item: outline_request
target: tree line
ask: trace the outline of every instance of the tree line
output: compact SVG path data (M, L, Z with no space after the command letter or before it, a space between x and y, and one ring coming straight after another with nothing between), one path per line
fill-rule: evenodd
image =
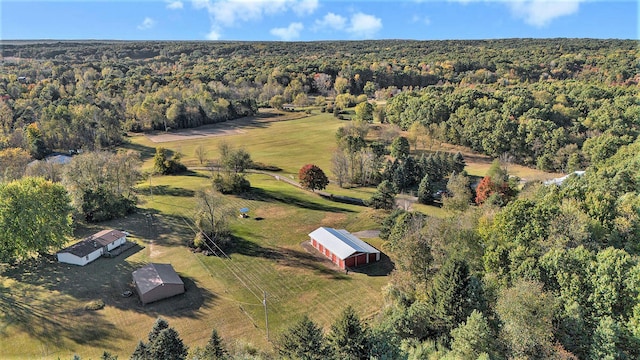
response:
M633 135L625 130L626 120L638 114L636 108L626 111L637 92L631 87L639 81L635 65L635 45L634 41L581 39L517 40L460 41L388 41L293 43L285 45L280 43L110 42L2 43L3 72L0 76L0 148L22 148L38 159L51 150L100 149L120 144L126 131L168 130L198 126L255 114L258 107L279 107L285 103L310 104L309 95L335 98L332 109L354 105L353 97L361 95L382 100L394 97L401 91L437 86L423 95L432 99L421 107L414 98L401 121L404 104L397 100L390 104L391 121L406 129L413 122L447 125L439 137L447 141L469 145L492 155L510 151L527 163L540 164L545 168L567 167L566 161L555 162L551 153L542 151L550 144L555 151L562 149L568 158L574 153L571 144L581 147L587 131L606 132L611 117L621 120L612 136ZM550 132L559 128L565 129L535 145L529 138L536 138L540 131ZM615 141L603 137L591 146L597 150ZM492 135L485 145L472 134ZM504 139L512 134L520 143L512 145ZM490 131L492 123L498 123L502 133ZM520 130L518 122L528 124Z

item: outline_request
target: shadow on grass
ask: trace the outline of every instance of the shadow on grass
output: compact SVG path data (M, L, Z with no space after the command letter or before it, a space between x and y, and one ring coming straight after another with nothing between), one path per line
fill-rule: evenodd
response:
M199 308L206 302L214 299L215 295L203 288L198 287L195 281L187 277L183 277L187 293L153 304L142 306L136 294L132 279L132 272L147 263L126 261L128 257L142 250L142 246L136 244L132 248L113 258L100 258L95 261L84 266L79 266L61 263L51 259L40 259L29 262L7 269L1 276L13 279L23 285L35 286L50 292L55 291L68 295L83 303L97 300L101 300L108 306L112 306L119 309L155 315L165 315L197 318ZM57 315L55 306L50 308L45 307L41 309L43 315ZM129 298L122 295L127 291L131 291L135 294Z
M95 311L88 311L83 308L70 308L68 300L63 296L48 294L42 298L21 284L10 288L0 287L0 312L3 316L3 322L14 326L33 337L47 344L53 344L59 347L67 347L69 340L77 344L87 344L109 350L118 350L109 341L123 335L120 331L100 313ZM0 331L1 336L4 331Z
M281 247L272 248L264 247L255 243L239 237L232 237L231 246L224 251L229 257L233 258L233 254L239 254L252 257L258 257L271 260L282 266L304 269L310 270L319 275L329 276L334 279L341 280L352 280L342 272L343 271L335 267L328 259L324 259L314 255L306 251L302 251L289 248Z
M160 195L164 195L180 197L192 197L195 195L195 191L188 189L173 186L169 185L156 185L152 186L140 186L135 189L138 194L151 195L149 194Z
M302 208L312 210L343 213L346 212L354 212L351 210L311 201L279 192L270 191L259 188L252 188L251 192L241 195L240 197L247 199L268 202L278 202L289 205L293 205Z
M380 261L361 266L349 268L349 272L360 273L365 274L369 276L387 276L394 270L395 266L389 257L381 252Z
M138 152L140 153L140 157L142 161L152 158L155 154L155 148L138 144L131 142L126 142L125 144L121 145L121 148L129 150L133 150Z

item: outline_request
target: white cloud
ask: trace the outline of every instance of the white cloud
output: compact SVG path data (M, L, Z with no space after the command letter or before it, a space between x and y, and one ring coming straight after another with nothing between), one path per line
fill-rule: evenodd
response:
M318 6L318 0L219 0L191 0L195 9L206 9L211 17L211 21L216 25L229 27L238 25L239 22L245 22L262 19L265 15L274 15L288 11L292 11L301 16L313 13Z
M315 28L318 29L328 28L337 30L341 30L345 28L347 21L345 17L329 12L320 20L315 20Z
M156 21L149 17L146 17L141 24L136 27L140 30L146 30L151 28L155 26L156 22Z
M414 23L421 23L425 25L430 25L431 23L431 19L427 16L414 15L412 18L411 22Z
M290 41L299 38L301 32L304 28L303 24L299 22L293 22L288 27L284 28L274 28L270 30L271 34L280 38L285 41Z
M166 3L167 3L166 8L168 9L175 10L182 9L183 7L183 2L179 0L174 0L176 1L171 0L167 0Z
M495 2L502 3L510 8L514 16L522 19L528 24L539 27L543 27L549 24L556 18L573 14L579 10L579 4L588 0L496 0L446 0L449 2L453 2L465 4L481 2Z
M212 27L212 28L208 34L207 32L206 38L207 40L211 40L213 41L218 40L221 38L221 34L219 29L215 28Z
M576 13L579 9L579 5L582 0L519 0L507 3L512 12L515 16L523 19L528 24L538 27L543 27L547 25L556 18Z
M366 14L359 12L351 16L350 22L350 26L346 30L354 36L360 38L372 38L382 27L382 23L381 19L374 16Z
M301 1L293 5L292 6L292 10L299 16L309 15L313 13L317 9L319 4L318 0L301 0Z

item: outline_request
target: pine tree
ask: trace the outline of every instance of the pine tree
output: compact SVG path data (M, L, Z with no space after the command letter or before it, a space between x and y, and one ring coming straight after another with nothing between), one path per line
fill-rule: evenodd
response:
M331 325L331 331L328 336L329 343L333 351L335 357L339 359L368 359L369 348L368 337L368 330L362 323L352 307L348 306L342 313L340 317Z
M392 185L388 180L384 180L383 182L378 185L377 190L372 196L369 200L368 205L376 209L383 209L390 210L395 207L395 191Z
M161 318L157 318L151 330L148 335L149 344L150 343L152 343L156 338L161 331L170 327L167 321Z
M130 359L133 360L147 360L151 359L149 357L148 350L146 346L143 341L140 340L133 353Z
M117 355L113 355L109 352L105 350L100 358L102 360L117 360L118 358L118 356Z
M449 260L443 265L434 278L427 294L427 298L433 320L434 329L440 334L449 334L452 329L456 327L468 317L474 307L478 307L479 300L475 299L472 290L472 284L467 263L463 260Z
M463 171L466 165L464 158L460 152L458 152L454 155L453 160L453 170L457 173L459 173Z
M181 360L186 359L187 353L187 349L179 335L173 328L168 328L161 330L155 338L153 342L150 342L148 346L150 358L156 360Z
M282 335L278 342L278 351L283 357L292 359L315 360L322 360L328 357L329 353L323 333L321 328L316 324L305 314L302 319L287 330Z
M228 355L221 338L218 333L216 329L213 329L209 340L205 347L205 352L206 358L211 359L226 359Z
M452 340L451 345L452 352L456 359L471 360L476 360L483 354L493 354L495 336L492 332L486 319L481 312L474 310L464 323L462 323L456 328L451 331Z
M430 179L428 174L425 174L420 183L418 189L418 201L423 204L430 204L434 201L431 185Z

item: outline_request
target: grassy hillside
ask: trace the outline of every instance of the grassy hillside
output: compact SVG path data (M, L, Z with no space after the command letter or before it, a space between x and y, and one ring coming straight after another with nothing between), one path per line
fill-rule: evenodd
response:
M262 296L266 291L271 339L305 312L326 329L345 306L351 305L365 318L371 318L380 310L383 300L383 289L392 266L389 260L346 274L303 246L309 232L322 225L357 231L377 228L384 214L362 207L331 202L266 175L252 174L248 177L254 189L247 197L224 196L225 207L235 214L242 207L250 208L248 220L232 216L230 223L236 243L226 258L192 253L185 244L195 236L191 221L194 205L194 192L211 184L207 171L197 171L184 176L156 176L138 184L139 212L127 218L91 226L78 226L75 237L82 238L100 229L112 227L129 231L137 246L114 259L100 259L84 268L61 264L45 259L2 269L0 277L0 352L3 358L70 358L75 354L88 358L98 358L104 349L127 359L140 339L144 339L158 315L167 319L189 346L204 345L214 326L232 347L271 349L266 337ZM327 113L285 121L255 121L239 127L242 132L232 135L156 143L143 136L134 136L128 148L142 152L145 170L151 169L154 146L162 146L184 154L183 161L190 166L199 166L194 149L201 144L206 148L209 159L216 159L220 140L245 148L254 160L283 168L282 176L296 178L298 169L306 163L316 163L330 175L330 157L335 145L335 130L345 124ZM131 288L131 271L149 262L171 263L185 281L188 292L174 298L143 306L138 301L136 296L125 298L120 294ZM328 190L343 195L368 198L374 189L341 189L332 184ZM468 157L470 173L481 175L489 160L479 157ZM437 216L444 216L445 212L438 208L416 205L416 209ZM103 301L106 307L94 311L85 309L87 304ZM365 239L380 249L380 239Z

